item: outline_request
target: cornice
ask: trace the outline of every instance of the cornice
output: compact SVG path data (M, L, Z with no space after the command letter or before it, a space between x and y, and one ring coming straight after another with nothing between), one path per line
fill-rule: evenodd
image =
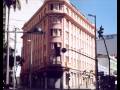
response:
M72 12L73 10L76 14L77 12L77 16L78 15L88 24L93 28L94 28L94 25L93 25L84 17L82 13L79 13L81 12L77 10L73 5L69 3L64 0L53 0L55 1L50 0L52 1L48 0L44 2L42 6L37 10L39 11L36 11L36 12L24 25L22 29L24 29L24 27L28 25L28 24L34 17L38 15L39 12L40 14L40 12L44 7L47 3L52 2L62 2L68 6L68 7L72 9Z

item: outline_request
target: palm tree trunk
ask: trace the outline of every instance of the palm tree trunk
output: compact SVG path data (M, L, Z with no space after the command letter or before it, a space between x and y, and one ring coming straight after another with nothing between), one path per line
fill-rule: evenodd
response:
M10 11L10 7L8 7L8 15L7 22L8 20L7 25L7 70L6 73L7 71L6 76L6 85L10 84L9 83L9 23Z

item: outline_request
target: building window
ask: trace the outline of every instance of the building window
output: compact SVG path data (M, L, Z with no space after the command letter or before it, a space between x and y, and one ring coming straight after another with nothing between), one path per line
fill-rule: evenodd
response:
M41 11L41 16L42 18L43 14Z
M66 20L66 27L69 28L69 20Z
M43 45L44 51L45 53L46 49L46 45Z
M62 29L51 29L51 36L61 36L61 32L62 34L61 30Z
M70 9L66 8L68 14L69 14L69 10Z
M62 4L58 3L53 3L55 4L50 4L50 10L62 10Z
M55 47L61 47L61 43L59 42L54 42L56 43L51 43L51 49L55 49Z
M73 47L73 34L71 34L71 41Z
M46 12L46 7L44 10L44 15Z
M53 10L53 4L50 4L50 10Z
M66 56L66 61L68 65L69 59L69 58L70 57Z
M69 40L69 32L66 31L66 40Z
M51 22L54 23L61 23L62 22L62 18L56 16L52 16L54 17L51 17Z
M65 47L67 48L65 49L69 49L69 45L67 43Z
M73 18L73 12L71 10L71 15Z

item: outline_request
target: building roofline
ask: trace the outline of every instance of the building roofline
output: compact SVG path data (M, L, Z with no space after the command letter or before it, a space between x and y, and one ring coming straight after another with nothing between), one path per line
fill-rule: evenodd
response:
M107 58L108 56L104 54L97 54L97 57L100 58ZM110 55L109 54L110 59L112 59L116 61L118 60L114 57Z
M86 23L87 21L87 25L88 23L93 29L94 27L93 23L90 22L87 18L88 17L84 17L86 16L78 10L72 3L69 3L63 0L62 2L63 2L69 6L69 7L73 9L75 13L76 12ZM24 27L28 25L28 24L40 11L47 3L47 2L51 2L52 1L48 1L44 2L40 8L35 12L36 13L32 15L34 16L30 16L32 17L23 25L22 29L24 29ZM72 7L70 7L70 6L71 6Z
M112 35L116 36L118 34L107 34L105 35L102 36Z
M96 27L95 26L94 24L89 21L91 20L88 20L86 16L73 4L71 3L65 3L69 6L72 6L69 8L72 8L84 21L88 23L86 24L88 24L93 27L92 28Z

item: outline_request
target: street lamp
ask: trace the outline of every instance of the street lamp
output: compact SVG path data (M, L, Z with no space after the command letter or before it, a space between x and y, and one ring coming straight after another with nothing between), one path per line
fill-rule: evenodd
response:
M89 14L87 15L94 18L95 28L95 72L96 76L95 74L96 82L96 90L100 90L99 89L98 76L98 65L97 52L97 48L96 35L96 30L97 32L96 25L96 15Z
M30 57L31 55L30 60L30 71L29 78L30 84L30 88L31 90L32 80L32 63L33 59L32 61L33 53L32 55L33 51L33 41L31 40L26 40L31 43L30 47L31 45L30 49L31 47L30 53Z

